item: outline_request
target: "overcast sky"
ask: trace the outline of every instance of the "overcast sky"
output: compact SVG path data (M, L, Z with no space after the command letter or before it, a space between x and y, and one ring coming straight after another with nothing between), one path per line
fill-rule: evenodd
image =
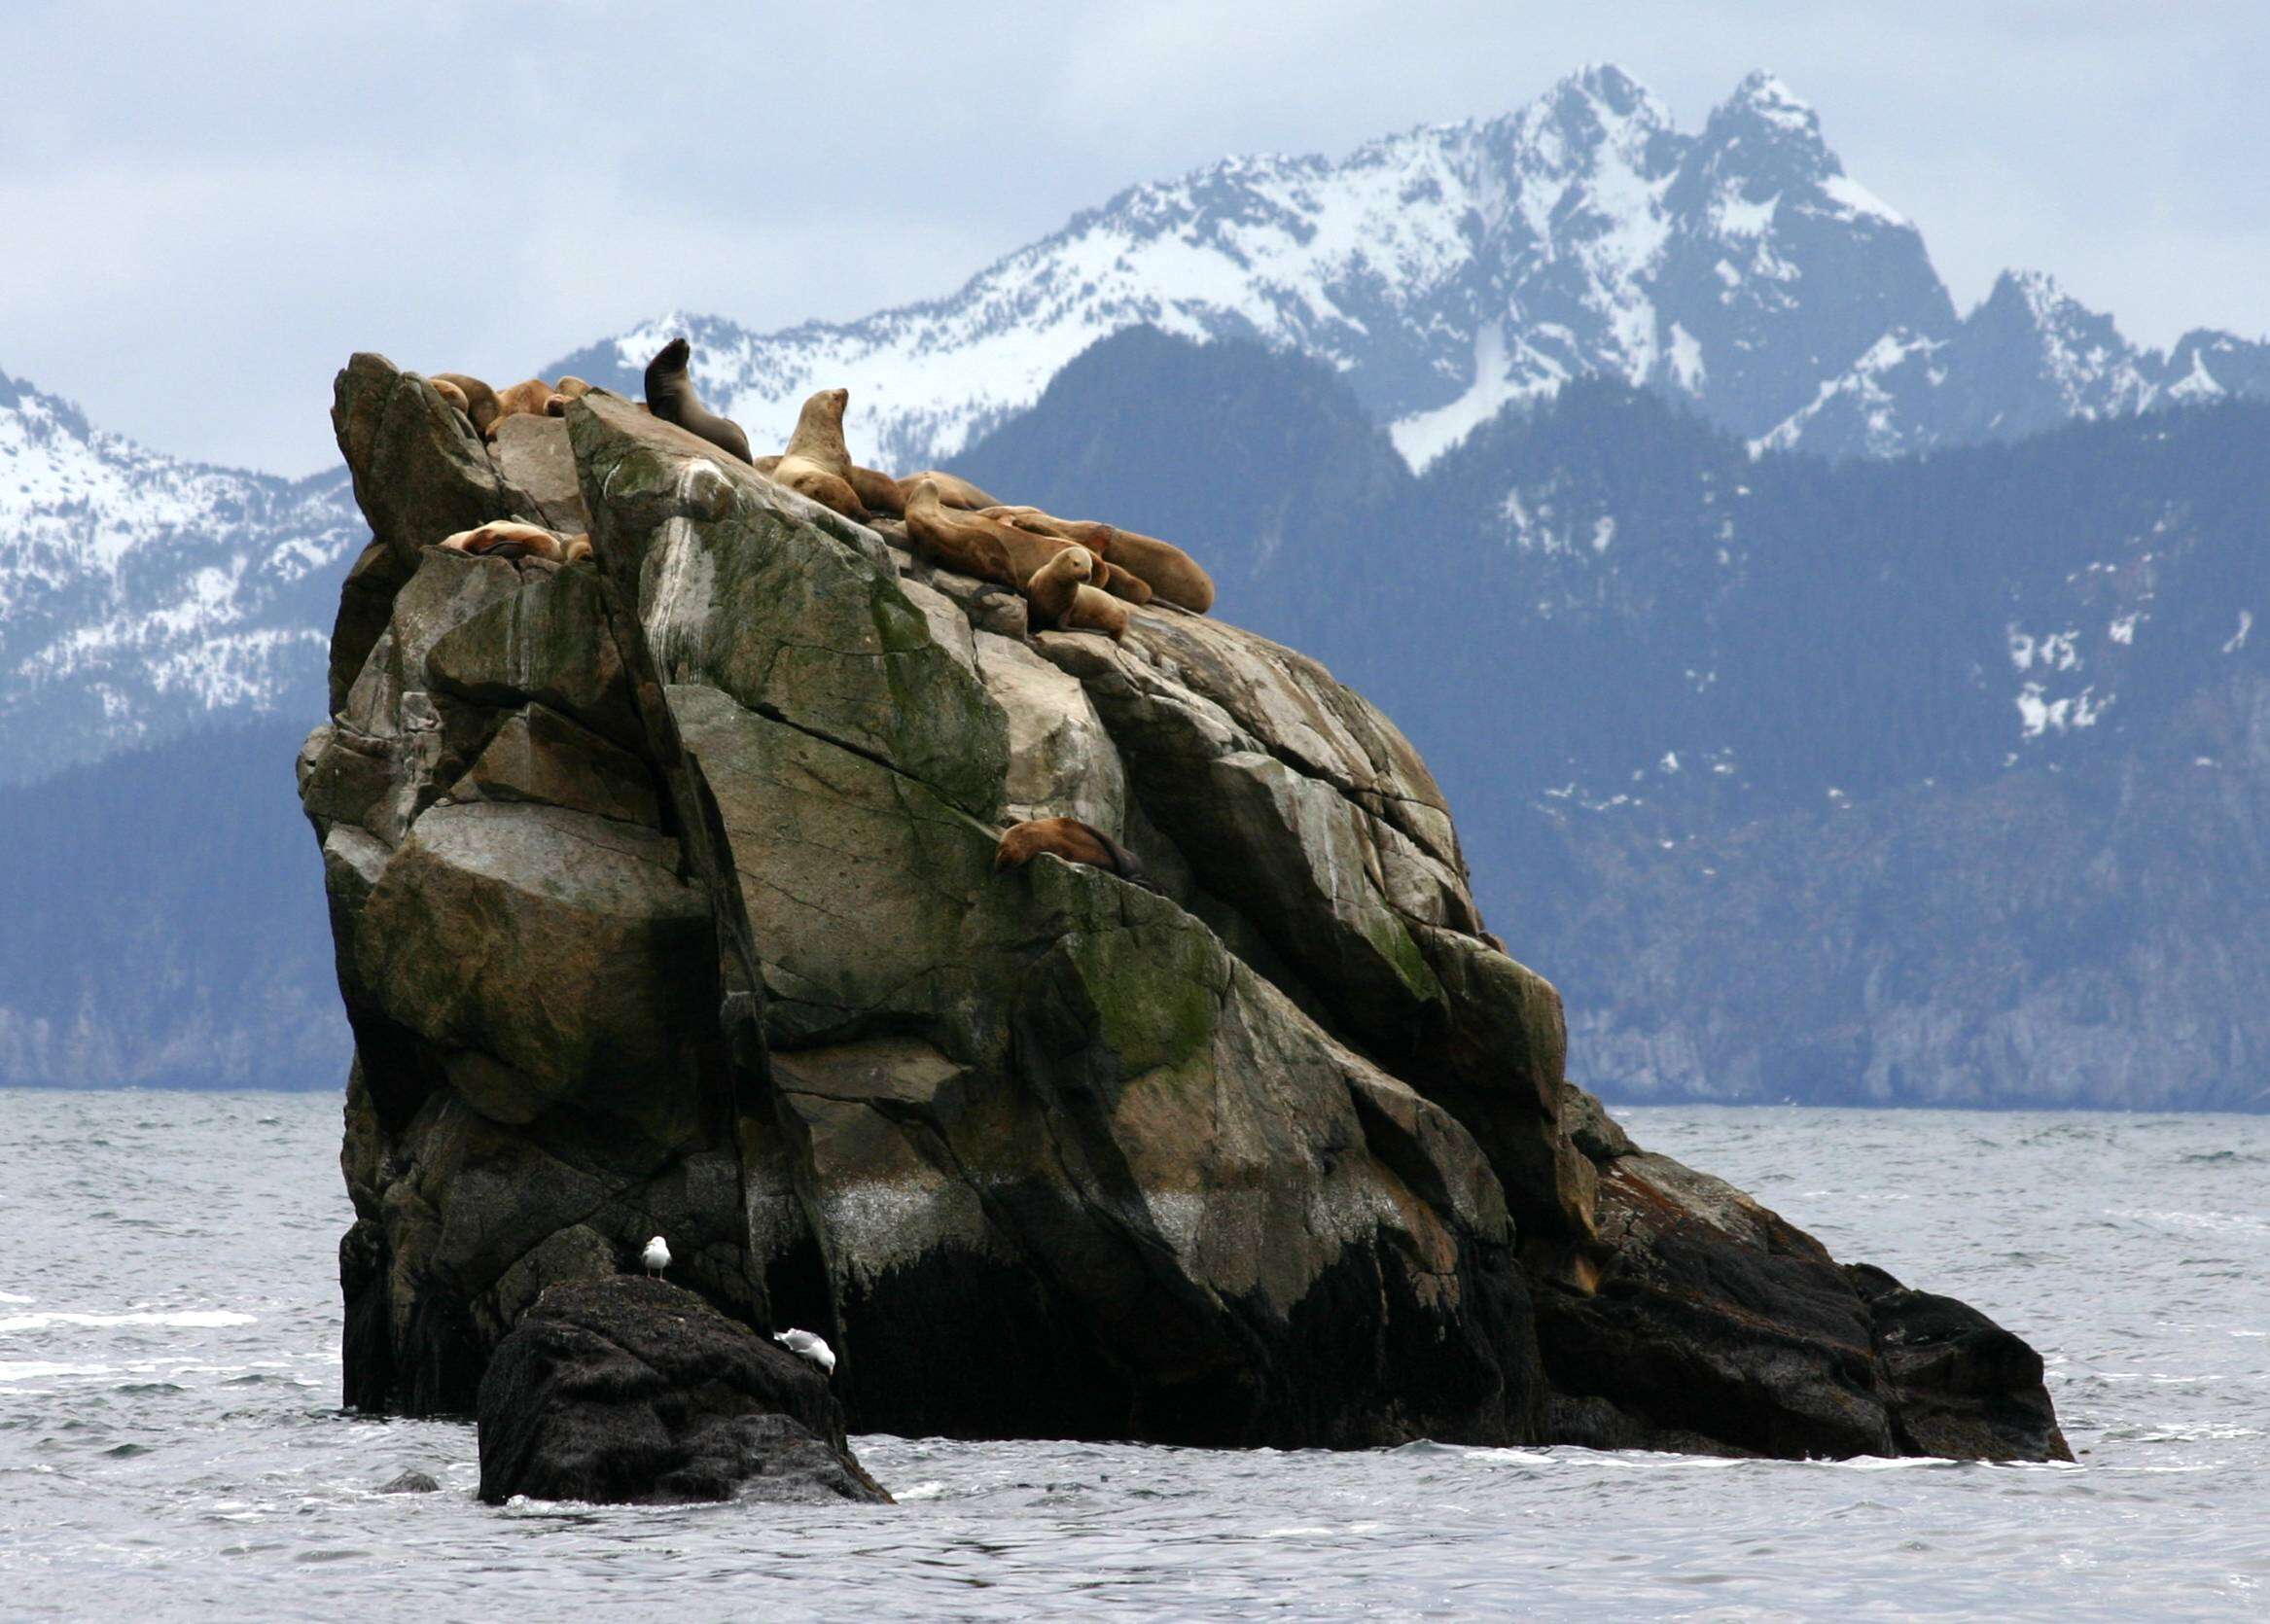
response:
M2270 331L2270 5L2263 0L1332 0L1144 3L630 5L605 0L244 0L229 5L0 0L0 59L11 66L0 117L0 370L79 401L96 421L171 452L301 475L335 459L326 414L331 375L354 348L378 348L406 366L512 378L672 305L713 311L763 329L949 292L975 269L1122 187L1245 151L1341 153L1375 133L1515 109L1586 61L1614 62L1651 88L1689 130L1751 68L1770 68L1815 107L1849 171L1917 222L1962 307L1976 301L2004 265L2046 268L2139 339L2163 345L2190 325Z

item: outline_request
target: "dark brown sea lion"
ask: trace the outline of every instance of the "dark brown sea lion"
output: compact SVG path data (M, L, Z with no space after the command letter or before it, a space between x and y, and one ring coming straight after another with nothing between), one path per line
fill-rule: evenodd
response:
M466 409L469 420L477 431L485 436L500 413L497 393L484 381L467 374L446 372L432 374L431 380L437 384L446 382L459 391L467 402Z
M1057 628L1099 631L1117 640L1122 638L1132 618L1124 604L1089 583L1099 565L1087 548L1069 544L1029 576L1023 586L1036 629Z
M745 462L753 461L747 437L735 423L707 409L700 402L687 371L692 347L685 336L673 338L648 365L644 377L646 401L652 414L685 429Z
M1104 868L1147 889L1157 890L1147 878L1140 860L1111 836L1082 821L1062 816L1024 822L1011 827L1002 835L993 865L997 871L1020 867L1045 851L1067 861Z

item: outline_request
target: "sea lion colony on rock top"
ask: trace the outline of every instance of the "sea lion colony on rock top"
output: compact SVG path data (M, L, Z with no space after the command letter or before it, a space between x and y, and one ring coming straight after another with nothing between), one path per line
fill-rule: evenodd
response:
M1034 628L1089 631L1119 640L1132 624L1131 607L1158 602L1200 615L1212 610L1215 584L1193 558L1171 543L1096 521L1061 519L1031 506L1006 504L958 476L935 469L897 477L852 463L842 428L848 390L817 391L804 402L788 444L779 455L755 459L741 427L702 405L690 375L691 342L681 335L659 350L645 371L646 409L826 508L871 527L937 567L1021 592ZM428 383L487 442L495 442L499 423L515 414L564 416L570 403L593 389L582 378L566 375L552 385L535 377L498 391L468 373L433 373ZM1043 852L1115 872L1148 887L1135 857L1104 832L1072 818L1047 818L1015 825L1002 838L996 869L1017 868ZM526 523L499 521L450 535L435 545L450 550L553 567L595 561L588 534L565 535Z

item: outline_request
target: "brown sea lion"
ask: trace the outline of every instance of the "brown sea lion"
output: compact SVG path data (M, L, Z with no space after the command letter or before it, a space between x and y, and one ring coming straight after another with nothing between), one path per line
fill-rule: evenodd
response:
M1082 821L1067 817L1054 817L1018 823L1003 833L993 865L997 871L1021 867L1046 851L1066 861L1103 868L1149 890L1158 890L1147 878L1140 860L1113 837Z
M540 379L531 378L497 392L498 413L483 431L484 438L494 441L500 423L507 417L517 414L551 415L551 403L558 398L549 385Z
M1005 505L982 511L980 515L1034 533L1087 547L1099 560L1096 583L1101 589L1138 605L1150 604L1155 594L1153 586L1134 572L1111 560L1110 547L1117 534L1114 526L1094 521L1061 519L1030 506Z
M908 532L949 567L963 573L1021 587L1044 565L1073 545L1056 537L1005 524L975 512L948 508L940 499L935 479L923 479L910 492L906 514ZM1093 561L1094 577L1117 594L1147 603L1150 589L1131 575L1114 570L1107 561ZM998 574L997 557L1008 573Z
M429 384L445 403L470 419L471 412L469 399L463 390L457 385L444 379L429 379Z
M564 400L570 402L590 392L592 386L583 379L572 374L562 376L553 386L554 392Z
M1021 583L999 534L1004 528L943 505L937 481L925 478L909 489L904 512L908 535L923 552L960 574L1013 586Z
M446 382L465 396L467 416L476 430L484 436L500 413L497 393L482 380L468 374L445 372L431 375L430 380L438 385Z
M902 477L899 481L903 501L910 495L915 485L926 479L937 482L941 503L945 506L975 512L1002 506L996 499L962 477L940 470L927 470Z
M1043 534L1052 535L1090 548L1100 556L1106 556L1115 527L1095 521L1061 519L1030 505L1003 505L979 511L982 515Z
M594 549L588 533L580 533L566 540L561 552L560 562L567 565L587 561L595 561Z
M798 420L783 454L783 460L802 459L849 482L852 467L842 431L842 421L848 401L848 390L840 388L814 392L800 406Z
M1198 614L1209 613L1215 601L1215 585L1207 572L1180 547L1153 537L1115 527L1105 552L1109 561L1147 582L1159 599Z
M681 335L667 343L647 366L643 379L647 405L654 415L685 429L745 462L753 461L746 434L730 420L708 410L700 402L687 370L692 346L687 338Z
M560 563L573 540L534 525L515 521L494 521L475 528L450 535L437 545L446 550L510 559L532 557ZM585 536L573 539L583 541L587 551L589 539Z
M858 498L869 511L895 516L904 516L904 497L897 478L852 463L847 478Z
M1124 604L1089 583L1099 565L1087 548L1067 545L1028 577L1023 585L1035 629L1056 628L1099 631L1117 640L1122 638L1132 618Z
M849 397L846 389L817 391L804 402L789 443L768 477L845 515L863 521L871 515L851 478L852 466L842 438L841 419Z

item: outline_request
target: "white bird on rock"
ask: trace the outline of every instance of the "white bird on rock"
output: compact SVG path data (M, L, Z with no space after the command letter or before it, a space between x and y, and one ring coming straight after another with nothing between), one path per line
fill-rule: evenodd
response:
M825 1373L831 1375L835 1365L835 1357L827 1342L817 1334L798 1328L792 1328L775 1334L773 1339L795 1354L820 1366Z
M671 1255L663 1236L657 1235L649 1240L642 1255L642 1260L649 1277L657 1276L667 1269L671 1261Z

